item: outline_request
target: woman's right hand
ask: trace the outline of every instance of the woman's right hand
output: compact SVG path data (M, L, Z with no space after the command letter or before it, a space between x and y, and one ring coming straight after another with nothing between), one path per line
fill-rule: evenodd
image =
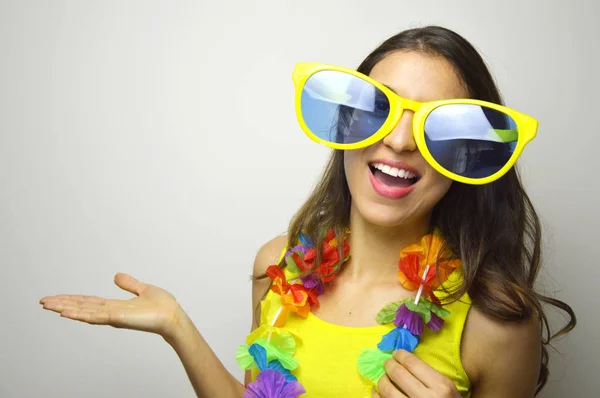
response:
M173 336L184 313L179 304L171 294L161 288L141 282L126 274L115 274L114 283L121 288L137 296L128 300L105 299L100 297L64 294L44 297L40 301L44 309L60 313L62 317L97 325L109 325L115 327L144 331L158 334L167 340Z

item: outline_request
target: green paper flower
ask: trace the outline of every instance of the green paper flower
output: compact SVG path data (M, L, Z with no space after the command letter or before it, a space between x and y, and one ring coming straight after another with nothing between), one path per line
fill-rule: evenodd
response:
M359 373L365 378L371 381L376 385L385 372L384 365L386 361L392 358L392 354L383 352L377 349L373 349L369 348L362 351L357 360Z
M295 343L286 345L279 346L279 347L273 344L263 337L257 339L254 343L264 347L267 353L267 361L270 362L277 359L282 365L285 368L289 370L293 370L297 368L298 364L298 360L293 357L295 349ZM249 370L254 368L257 366L253 358L248 351L250 345L241 345L236 352L236 359L240 367L245 370Z
M396 312L400 306L411 299L403 299L398 301L389 303L378 313L376 317L376 321L380 324L384 325L393 322L396 316Z

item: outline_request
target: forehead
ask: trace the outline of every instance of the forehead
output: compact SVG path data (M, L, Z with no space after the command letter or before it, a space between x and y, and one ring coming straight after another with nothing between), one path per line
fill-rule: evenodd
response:
M392 89L401 96L410 99L423 102L446 99L459 98L468 98L468 93L462 81L451 64L441 56L432 55L411 51L403 51L389 54L374 66L369 76Z

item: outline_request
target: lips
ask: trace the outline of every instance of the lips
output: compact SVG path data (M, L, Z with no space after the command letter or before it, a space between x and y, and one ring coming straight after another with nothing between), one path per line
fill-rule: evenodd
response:
M375 192L381 196L391 199L398 199L407 195L413 190L415 185L420 180L420 175L416 169L406 164L399 162L384 160L378 160L369 163L369 178Z

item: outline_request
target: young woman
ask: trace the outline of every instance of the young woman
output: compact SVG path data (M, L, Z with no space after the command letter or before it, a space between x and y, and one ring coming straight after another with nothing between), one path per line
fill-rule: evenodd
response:
M228 373L173 297L159 288L118 273L114 283L138 297L125 301L83 296L60 295L41 299L44 308L74 320L158 333L176 350L199 397L458 397L531 397L547 383L549 330L542 302L566 311L571 320L558 334L566 333L575 326L575 315L567 304L541 295L533 289L540 265L541 234L539 220L513 166L525 145L536 136L537 122L529 116L503 106L501 96L480 55L462 36L438 26L407 30L386 40L363 61L357 71L323 64L301 63L294 69L299 123L310 138L335 149L319 184L291 222L287 236L275 238L259 249L254 266L252 333L238 351L238 363L247 370L245 386Z

